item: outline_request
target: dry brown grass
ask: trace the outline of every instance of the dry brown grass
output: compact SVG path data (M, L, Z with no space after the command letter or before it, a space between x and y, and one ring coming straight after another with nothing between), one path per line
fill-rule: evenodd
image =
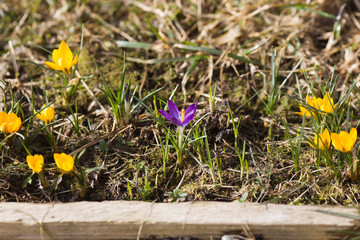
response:
M272 49L277 51L277 63L281 54L279 84L302 58L301 65L296 71L302 93L306 95L310 90L304 78L303 71L313 81L317 90L326 84L326 79L333 70L339 77L334 94L335 99L347 91L353 80L359 74L360 34L359 1L292 1L288 0L268 1L210 1L206 0L174 1L34 1L19 0L0 2L0 48L1 52L0 77L7 85L11 83L16 97L20 99L33 88L36 102L43 103L42 88L47 90L49 98L55 103L58 113L68 114L57 91L60 85L58 77L38 65L49 59L49 55L35 45L52 50L64 39L72 49L78 50L81 37L81 25L84 24L84 47L80 55L79 72L82 76L95 75L79 88L76 99L84 125L91 124L93 131L83 131L81 139L75 135L69 122L65 121L56 126L57 131L61 132L60 143L62 150L70 152L75 151L90 142L95 142L87 151L82 163L90 168L103 163L105 170L91 176L92 187L87 195L86 200L132 199L127 183L131 182L133 199L140 199L147 174L151 183L150 200L164 201L164 193L172 190L179 185L182 191L188 194L187 200L216 200L229 201L239 199L248 193L247 201L262 202L276 202L296 204L357 204L360 190L357 182L350 181L345 170L341 182L336 181L331 170L325 167L317 169L315 155L305 143L301 156L300 171L295 173L288 143L284 138L284 130L281 119L286 116L290 125L297 128L302 119L294 114L298 104L285 94L292 95L297 91L295 78L291 77L284 87L282 96L273 116L266 115L263 101L267 101L270 89ZM177 91L175 99L187 105L199 99L199 116L209 112L208 91L216 83L218 87L215 112L204 120L214 156L222 157L224 173L222 185L212 183L210 176L188 157L185 169L177 171L175 154L171 154L166 177L161 172L161 148L153 146L164 135L144 109L139 109L127 130L122 133L105 139L106 151L100 150L99 139L114 130L113 118L105 97L100 90L102 83L92 61L94 57L107 80L115 86L121 77L122 59L125 50L127 59L126 77L131 79L133 85L139 86L139 92L142 96L164 85L164 91L158 93L157 98L165 100L179 83L181 91ZM1 167L19 166L13 170L0 172L0 195L2 201L47 201L52 200L69 201L76 200L69 191L67 175L56 193L48 196L34 183L23 190L22 183L30 171L25 168L25 152L19 149L3 148ZM246 140L246 157L250 165L249 179L239 179L239 161L234 149L234 136L226 114L228 110L227 103L235 111L236 117L242 116L240 143ZM327 12L337 16L344 2L348 3L340 16L341 34L335 37L333 29L336 20L322 16L313 10ZM160 62L160 59L192 57L197 55L207 56L198 63L190 75L186 74L193 61ZM118 48L118 40L151 43L148 49ZM351 98L351 106L354 112L354 125L358 120L359 93L355 90ZM183 50L183 43L219 50L220 54L203 51ZM32 151L52 155L42 138L32 146ZM260 64L249 63L233 58L230 54L238 55ZM274 123L274 138L267 138L270 123ZM29 104L22 98L25 115L29 116ZM156 28L161 40L152 32L146 20ZM310 4L305 10L292 4Z

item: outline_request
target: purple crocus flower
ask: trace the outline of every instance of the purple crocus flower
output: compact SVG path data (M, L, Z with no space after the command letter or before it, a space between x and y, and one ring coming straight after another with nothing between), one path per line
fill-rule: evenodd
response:
M198 102L196 100L196 103L189 106L186 110L186 112L183 108L181 112L180 112L175 104L175 103L168 99L167 102L169 110L169 113L163 110L159 109L159 111L166 119L170 121L177 126L184 127L192 121L195 115L195 114L197 107Z
M129 90L127 91L128 84L127 83L124 89L124 93L126 93L125 99L128 103L130 101L129 94Z
M126 93L125 97L124 106L124 111L125 111L124 115L125 123L127 124L129 122L130 116L130 93L129 95L130 89L128 89L128 85L127 83L124 89L124 93Z

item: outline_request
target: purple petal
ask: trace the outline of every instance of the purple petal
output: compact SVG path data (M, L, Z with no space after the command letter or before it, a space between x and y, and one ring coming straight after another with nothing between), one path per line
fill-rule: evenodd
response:
M182 122L183 126L187 125L191 121L192 121L195 115L197 107L198 102L195 102L197 103L191 105L186 109L185 114L184 120Z
M186 116L182 122L182 125L185 126L189 124L189 122L193 120L194 116L195 115L190 115Z
M170 114L163 110L160 109L158 110L167 120L172 121L172 116Z
M172 118L171 120L173 124L175 124L177 126L184 126L182 122L178 119L176 118Z
M129 90L127 91L128 84L126 84L124 91L125 94L126 92L125 100L129 102Z
M191 105L186 109L185 113L185 117L186 117L191 114L194 115L196 111L198 102L197 100L196 103Z
M181 116L179 111L176 105L175 104L175 103L168 99L167 102L169 110L170 115L174 118L178 119L181 123Z

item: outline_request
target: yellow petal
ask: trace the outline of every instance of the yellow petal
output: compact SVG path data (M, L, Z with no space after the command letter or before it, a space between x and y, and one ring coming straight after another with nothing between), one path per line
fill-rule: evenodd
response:
M7 116L8 114L5 112L0 112L0 130L1 132L5 132L6 126L6 124L7 120L6 122Z
M51 122L54 118L55 114L54 108L52 106L48 106L48 107L44 109L36 115L37 118L43 121L47 124ZM42 108L46 107L45 106L44 104Z
M327 92L322 100L320 108L321 110L328 113L332 113L336 107L336 103L335 106L332 98L331 98L329 93Z
M52 59L55 64L58 64L59 60L62 56L61 56L59 51L58 49L54 49L52 53Z
M71 63L71 67L77 64L78 60L78 55L77 53L74 59Z
M78 60L78 56L76 55L75 59L73 59L73 54L68 46L64 40L60 44L59 48L53 50L52 55L53 63L51 62L45 62L45 65L50 68L54 70L58 70L62 71L67 74L70 74L72 66L76 64Z
M334 147L338 150L345 153L352 151L352 150L357 138L357 130L354 128L353 127L349 134L348 132L342 131L341 130L340 134L332 133L331 136L332 142Z
M343 152L347 149L344 149L343 145L340 138L340 135L336 133L331 133L331 136L332 144L334 147L336 149Z
M327 128L323 131L323 132L321 136L321 138L325 147L328 149L329 149L331 140L330 135L330 134Z
M315 136L314 141L313 139L313 144L310 142L309 141L310 146L316 149L324 150L325 148L328 149L330 145L330 135L328 129L326 128L323 132L316 135Z
M52 62L45 62L45 65L50 68L54 70L58 70L63 71L63 67L59 66Z
M308 96L306 96L306 105L299 104L300 112L294 112L297 114L301 116L309 117L314 113L312 109L309 107L317 108L316 105L316 98L313 99Z
M311 110L309 110L305 107L301 105L298 107L300 108L300 112L294 112L297 114L301 116L310 117L312 113Z
M349 138L348 136L349 142L350 151L349 149L350 152L352 150L355 143L357 139L357 130L356 128L352 128L349 134Z
M312 98L311 98L308 96L306 96L306 103L310 105L312 105L313 101Z
M352 128L350 132L350 135L351 139L356 141L357 135L357 129L356 128Z
M6 125L5 130L6 133L12 133L16 132L20 129L21 125L21 120L15 113L11 113L7 115Z
M53 107L51 106L50 106L46 109L46 113L47 119L46 123L50 123L54 118L55 116L55 112Z
M73 59L73 55L70 49L66 43L65 41L62 41L59 47L59 53L61 57L63 60L64 61L68 64L70 64ZM65 64L64 62L63 64ZM65 66L67 66L66 64Z
M324 101L325 102L331 105L333 105L333 97L332 99L330 95L327 91L323 99Z
M60 171L64 173L68 173L72 171L74 167L74 160L72 156L64 153L58 154L59 153L54 153L54 157L56 164Z
M33 155L28 155L26 158L28 165L32 171L36 173L40 173L42 171L44 163L44 159L42 155L37 155L31 156Z
M313 142L308 141L308 143L312 148L317 149L318 147L317 141L317 137L316 135L313 141Z

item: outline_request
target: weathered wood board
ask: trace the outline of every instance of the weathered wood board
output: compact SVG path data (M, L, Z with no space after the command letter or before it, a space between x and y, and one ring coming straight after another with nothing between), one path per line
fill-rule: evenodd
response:
M18 203L0 203L0 239L50 239L48 235L55 240L72 239L144 239L151 238L162 239L166 237L192 237L202 239L219 239L225 235L234 235L242 233L245 227L253 234L259 236L266 240L297 239L306 240L319 239L342 239L338 231L353 230L359 223L346 217L329 214L319 211L325 211L358 216L357 208L305 206L277 205L271 204L208 202L164 203L159 203L116 201L106 201L104 202L85 202L40 204Z

